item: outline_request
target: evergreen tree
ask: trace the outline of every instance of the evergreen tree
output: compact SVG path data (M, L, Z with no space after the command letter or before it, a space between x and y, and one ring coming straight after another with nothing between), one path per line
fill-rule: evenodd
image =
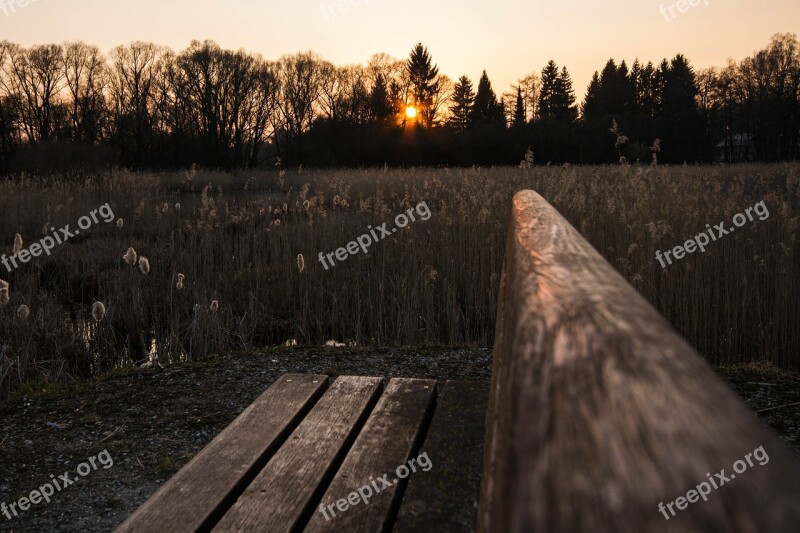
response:
M658 106L658 94L656 82L656 69L651 61L642 70L640 81L641 86L640 93L641 102L640 107L643 114L650 118L655 117Z
M701 115L698 108L697 101L699 91L695 74L687 59L679 54L671 62L663 74L663 92L660 117L664 133L663 137L665 149L664 154L665 160L676 163L700 159L702 155L699 149L703 130Z
M582 117L586 120L598 118L602 116L600 107L601 83L599 73L595 71L588 87L586 96L582 105Z
M461 76L454 87L452 98L453 104L450 108L451 116L449 124L460 130L466 129L469 125L475 98L472 82L467 76Z
M617 83L618 73L617 65L613 59L609 59L602 71L600 77L599 104L598 114L597 118L602 118L605 122L605 118L618 112L618 103L617 101L619 88Z
M515 109L512 121L512 126L516 128L525 125L527 121L524 102L523 100L521 88L517 86L517 96Z
M671 62L669 68L665 71L662 113L671 116L678 116L687 117L693 115L697 112L697 96L699 92L695 74L685 57L679 54Z
M543 70L541 78L541 87L539 97L539 115L541 119L550 119L555 118L555 114L559 74L557 64L551 59Z
M495 93L492 88L491 83L485 70L484 70L480 79L472 110L470 122L473 125L480 123L505 125L505 116L503 106L498 100Z
M571 123L577 120L577 112L576 99L571 78L566 68L567 67L563 67L557 80L556 105L556 119L562 122Z
M577 118L578 111L571 78L565 66L559 71L558 67L554 61L550 60L542 72L542 85L539 102L540 112L540 117L566 123L573 123Z
M642 92L643 88L643 79L642 81L643 71L642 67L637 57L634 63L629 76L629 83L632 94L632 106L637 112L641 112L643 100L643 96Z
M385 78L382 74L378 74L375 83L369 96L369 109L370 119L376 122L382 123L392 116L393 112L393 107L391 101L388 87Z
M432 59L426 47L419 43L413 48L405 67L409 75L412 103L418 111L418 117L429 116L429 111L433 103L433 96L438 91L439 85L437 78L439 71L438 66L433 65Z

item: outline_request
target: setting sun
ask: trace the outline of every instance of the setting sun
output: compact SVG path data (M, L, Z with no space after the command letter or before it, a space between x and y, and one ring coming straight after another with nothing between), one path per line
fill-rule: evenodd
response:
M407 106L406 111L406 116L411 119L412 119L416 118L417 114L417 110L412 106Z

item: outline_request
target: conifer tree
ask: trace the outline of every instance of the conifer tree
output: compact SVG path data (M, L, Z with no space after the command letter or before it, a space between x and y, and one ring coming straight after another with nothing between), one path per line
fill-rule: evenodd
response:
M527 121L524 102L523 100L521 88L517 86L517 93L516 104L514 113L512 121L512 126L516 128L524 125Z
M409 76L410 88L411 104L417 109L418 117L424 117L429 115L429 111L433 103L433 98L439 89L439 83L437 79L439 72L438 66L434 65L431 57L426 47L419 42L412 50L406 64L406 69Z
M483 72L479 82L474 102L470 121L472 125L480 123L505 125L505 115L503 106L498 100L485 70Z
M464 130L469 126L475 97L472 82L467 76L461 76L455 85L452 97L453 104L450 108L451 116L449 124L459 130Z

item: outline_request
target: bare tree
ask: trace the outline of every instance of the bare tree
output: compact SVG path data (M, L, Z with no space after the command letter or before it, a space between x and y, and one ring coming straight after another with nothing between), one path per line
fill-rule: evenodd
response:
M284 56L279 62L278 71L278 77L280 89L277 101L278 112L275 117L275 129L284 131L290 144L295 142L298 162L302 163L304 158L302 134L309 129L315 116L315 108L319 99L325 70L322 66L322 61L315 53L307 52L294 55Z
M538 120L538 101L541 83L538 73L532 73L519 80L517 86L513 86L515 94L518 86L521 90L525 108L525 114L529 121L534 121ZM513 97L516 98L516 93Z
M436 89L431 95L430 105L427 111L426 121L429 126L437 126L446 122L449 117L449 109L448 105L453 94L454 87L454 83L448 76L440 74L435 80Z
M151 43L135 42L128 45L114 48L111 53L112 64L110 73L109 94L111 100L114 123L113 134L123 152L130 152L130 158L135 166L139 167L145 164L146 156L153 146L153 131L157 121L155 114L157 107L156 95L160 57L168 51Z
M105 60L98 47L87 45L82 42L74 42L65 45L62 61L62 66L66 87L70 97L69 108L70 127L72 140L76 142L94 142L100 139L102 135L102 125L106 108L104 91L107 80L107 70Z
M7 60L5 64L6 70L3 80L7 94L13 95L24 136L29 142L39 142L48 141L55 135L59 122L57 116L60 103L58 96L62 89L63 73L61 66L63 61L63 47L53 44L33 47L27 50L15 45L6 46Z

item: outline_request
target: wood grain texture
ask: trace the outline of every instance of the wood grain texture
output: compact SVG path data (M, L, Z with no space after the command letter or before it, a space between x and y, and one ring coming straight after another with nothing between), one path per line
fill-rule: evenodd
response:
M800 531L800 465L797 458L770 432L659 314L592 248L572 226L536 193L524 190L514 197L499 308L479 518L479 531L515 532L586 531ZM729 477L733 464L762 445L770 460L762 467L757 463L712 493L666 520L658 509L659 502L671 503L723 468Z
M274 532L295 530L305 522L313 511L312 507L341 463L376 402L382 386L382 378L342 376L337 379L267 464L218 523L213 531L237 531L246 532L263 531Z
M489 384L484 381L446 381L437 394L435 413L421 450L427 453L433 465L428 472L417 473L410 479L393 529L393 533L411 533L423 531L459 532L470 533L475 530L484 446L486 413L488 400Z
M328 381L327 376L286 374L281 377L250 405L241 414L174 476L158 489L139 509L117 528L118 532L148 532L159 531L186 532L209 529L265 464L322 394Z
M391 380L365 425L321 500L321 504L335 506L323 513L316 508L304 532L338 531L353 531L378 532L387 530L396 512L405 482L399 480L396 474L398 466L406 464L419 446L426 430L435 397L436 380L395 378ZM359 499L355 505L346 502L349 508L342 512L334 505L365 486L369 486L369 492L362 490L367 503ZM391 486L386 487L377 480L386 474ZM422 471L418 466L418 472L409 474L416 477Z

